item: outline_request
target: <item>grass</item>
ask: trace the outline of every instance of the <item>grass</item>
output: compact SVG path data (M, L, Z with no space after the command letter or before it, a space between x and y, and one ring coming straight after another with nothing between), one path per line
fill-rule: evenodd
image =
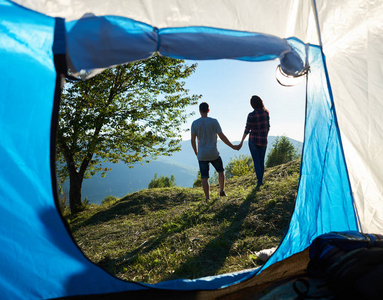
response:
M260 262L254 253L260 250L270 248L278 245L290 221L296 196L299 170L299 160L282 165L267 169L264 178L265 183L260 189L256 189L256 179L254 174L227 180L226 185L227 197L219 197L218 186L211 186L211 199L209 203L205 202L202 188L165 188L145 190L130 194L120 199L108 201L102 205L91 205L84 211L75 216L71 215L66 216L76 241L87 257L110 273L122 279L150 283L181 278L190 279L259 267Z

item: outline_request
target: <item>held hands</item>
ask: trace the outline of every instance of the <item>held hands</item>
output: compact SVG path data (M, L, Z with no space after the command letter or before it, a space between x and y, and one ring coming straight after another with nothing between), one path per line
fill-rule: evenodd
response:
M239 151L241 149L242 145L242 143L241 143L237 145L233 145L233 149Z
M242 140L240 143L241 144L236 145L234 149L238 151L242 148L243 142Z

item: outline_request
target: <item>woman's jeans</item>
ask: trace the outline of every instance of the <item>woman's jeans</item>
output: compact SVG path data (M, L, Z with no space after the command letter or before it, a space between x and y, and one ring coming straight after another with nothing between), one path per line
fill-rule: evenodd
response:
M257 185L259 185L263 184L264 166L264 162L266 151L267 146L260 146L254 145L254 143L250 141L248 142L251 155L253 160L255 172L257 177Z

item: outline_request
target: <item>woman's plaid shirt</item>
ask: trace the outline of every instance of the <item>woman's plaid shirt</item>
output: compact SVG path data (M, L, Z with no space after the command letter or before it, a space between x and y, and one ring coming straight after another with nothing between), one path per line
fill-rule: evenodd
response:
M258 146L267 146L267 138L270 126L269 121L269 113L267 110L259 109L255 109L254 111L248 114L245 130L245 134L250 133L249 140Z

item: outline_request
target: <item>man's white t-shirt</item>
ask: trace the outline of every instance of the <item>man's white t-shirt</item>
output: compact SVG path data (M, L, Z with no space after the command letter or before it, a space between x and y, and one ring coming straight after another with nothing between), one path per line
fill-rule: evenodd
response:
M216 119L208 117L204 118L201 117L193 122L191 128L191 133L193 133L197 136L198 144L198 152L197 156L198 160L203 161L212 161L216 160L219 156L219 152L217 148L217 134L221 133L222 131L219 123Z

